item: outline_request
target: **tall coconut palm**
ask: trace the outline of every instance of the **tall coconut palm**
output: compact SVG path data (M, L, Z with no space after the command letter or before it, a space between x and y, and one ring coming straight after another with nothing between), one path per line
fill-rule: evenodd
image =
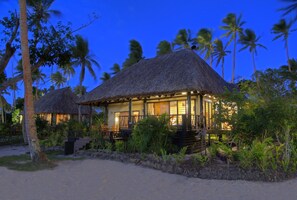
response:
M32 9L33 23L35 23L38 27L42 27L40 25L41 22L47 22L51 16L61 17L61 12L57 10L50 9L54 1L55 0L27 0L28 7L31 11Z
M286 16L290 14L294 14L295 15L293 20L296 21L297 19L297 0L280 0L288 4L290 4L285 7L278 10L285 12L283 14L283 16Z
M57 72L52 74L51 76L51 80L54 85L55 86L59 89L64 86L64 85L67 81L67 79L63 76L61 72L57 71Z
M235 76L236 62L236 50L237 40L238 34L242 33L243 29L242 27L245 23L246 22L242 21L242 17L240 14L238 18L235 13L229 13L223 20L224 25L220 27L221 29L226 31L227 32L223 35L228 38L229 38L228 45L233 41L233 52L232 71L232 77L231 82L234 83Z
M172 52L172 47L171 43L165 40L164 40L160 42L157 47L157 54L158 56L161 55L167 54Z
M62 71L64 76L66 76L67 82L69 86L69 81L71 77L75 75L75 71L73 66L69 63L70 64L66 64L66 65L60 67L60 68Z
M291 66L289 61L290 59L289 53L288 40L289 35L291 31L291 29L293 22L288 22L284 19L281 19L279 22L279 23L273 25L272 32L272 33L276 35L273 39L273 41L278 39L281 38L282 38L285 43L286 54L288 66L288 70L291 71Z
M43 72L39 69L37 69L33 71L32 74L32 80L36 85L35 95L35 99L38 99L39 95L38 94L38 89L39 85L41 82L45 83L46 74L42 73Z
M130 45L129 46L130 52L127 59L124 61L123 65L123 69L125 69L140 61L142 58L143 60L143 52L141 44L136 40L131 40L129 41Z
M197 36L196 41L198 45L198 50L200 53L205 55L204 57L205 59L209 59L210 65L212 68L213 58L213 53L214 49L213 40L212 32L210 30L203 28L202 30L201 28L197 34Z
M100 79L103 81L106 81L110 79L111 77L109 73L106 72L105 71Z
M176 36L176 37L173 42L173 47L177 47L177 49L190 49L192 45L193 41L192 37L191 36L191 32L188 28L188 30L184 29L180 29L182 30L179 30Z
M231 51L227 50L227 45L224 45L222 41L223 40L217 39L215 40L214 41L214 49L213 54L214 58L217 62L216 61L216 66L218 66L221 62L222 75L223 79L225 78L224 75L224 68L225 58L230 52Z
M120 65L116 63L115 63L111 69L113 71L112 74L114 75L121 71Z
M250 53L251 53L253 66L254 70L254 74L256 74L257 68L256 70L255 55L257 55L257 47L263 48L265 49L267 48L263 45L259 43L260 37L257 37L254 31L250 29L245 29L245 31L240 35L240 39L239 42L244 46L238 51L240 51L244 50L248 48Z
M77 87L73 87L75 88L73 89L75 94L79 96L79 95L83 94L82 95L86 94L86 92L87 88L84 86L75 86Z
M30 153L32 161L42 161L47 160L46 156L42 153L40 148L39 141L37 135L34 114L33 96L32 91L32 85L31 70L29 53L28 38L27 14L26 11L26 0L19 0L20 14L20 30L21 48L23 68L23 77L25 89L25 126L26 133L28 138L29 144Z
M76 44L72 49L74 60L72 64L72 65L76 67L80 67L81 69L79 81L79 87L80 85L81 87L85 77L85 73L86 69L87 69L93 78L96 79L96 74L93 68L93 66L100 68L100 67L99 63L95 60L95 56L91 54L90 53L88 41L81 36L77 34L76 39Z

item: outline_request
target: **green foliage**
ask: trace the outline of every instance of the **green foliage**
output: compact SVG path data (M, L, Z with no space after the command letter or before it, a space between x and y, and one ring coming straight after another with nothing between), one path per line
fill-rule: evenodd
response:
M143 52L141 44L138 41L134 40L130 40L130 52L128 58L124 61L123 65L123 69L127 69L125 68L129 67L138 62L143 58Z
M190 157L193 159L194 163L203 167L208 163L209 159L210 158L206 155L202 155L201 153L198 153L194 154Z
M125 147L125 142L123 141L116 141L115 144L115 150L118 152L125 152L126 148Z
M160 42L157 47L157 54L158 56L170 53L172 52L172 48L170 42L169 42L165 40L164 40Z
M172 131L172 130L169 124L169 117L165 115L163 115L159 117L159 118L151 116L144 119L137 123L133 130L132 135L131 142L127 144L130 145L130 149L134 149L138 152L143 153L160 153L160 150L163 149L167 150L170 149L170 145L171 145L169 141Z
M12 123L15 124L20 124L21 122L21 114L20 116L21 110L19 109L15 109L12 113Z
M171 156L170 157L170 153L169 155L165 149L161 149L160 151L163 162L164 160L165 162L169 160Z
M104 138L102 134L100 132L92 130L90 133L90 137L92 141L91 144L91 148L94 149L105 149L106 147L105 143L106 143Z
M114 149L114 145L110 142L106 142L105 145L106 150L111 151L115 150Z
M10 132L10 128L11 128L10 124L4 123L0 123L0 134L3 134L4 135L9 133Z
M37 133L38 133L38 136L42 138L47 136L48 134L49 125L48 121L38 116L37 116L35 120Z
M186 155L187 147L183 147L177 154L172 154L173 158L175 159L177 163L180 163L184 161Z
M273 139L271 138L267 138L263 141L256 140L250 145L240 149L237 154L238 154L238 158L240 166L244 168L250 168L254 167L259 169L264 172L265 172L269 169L275 170L273 171L281 170L285 172L296 172L297 160L296 153L296 146L290 141L290 149L288 155L284 144L276 144L272 143Z

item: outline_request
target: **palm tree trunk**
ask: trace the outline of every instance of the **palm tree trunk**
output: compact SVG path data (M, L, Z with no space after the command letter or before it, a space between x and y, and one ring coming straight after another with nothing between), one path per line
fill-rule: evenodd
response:
M286 53L288 65L288 69L290 73L291 71L290 59L289 55L288 40L286 37L285 43Z
M211 54L210 56L210 65L212 69L213 67L213 59Z
M80 123L81 121L81 106L79 103L78 108L78 119ZM82 94L82 83L80 80L79 88L80 92L79 90L79 95L81 98Z
M252 55L252 59L254 71L254 75L256 75L256 71L257 71L256 67L255 58L255 53L253 50L251 54Z
M0 95L0 99L1 113L1 123L4 123L4 108L2 98Z
M235 77L235 71L236 59L235 61L236 57L236 45L237 35L235 32L234 41L234 45L233 54L232 69L232 76L231 83L234 83Z
M30 153L32 161L43 161L47 160L46 155L41 152L38 137L37 137L35 121L34 116L33 95L32 90L32 81L30 61L29 53L28 40L28 30L27 21L26 4L26 0L19 0L20 12L20 29L22 57L23 73L24 78L25 96L25 125L26 133L28 138Z
M222 58L222 77L225 81L224 74L224 58Z

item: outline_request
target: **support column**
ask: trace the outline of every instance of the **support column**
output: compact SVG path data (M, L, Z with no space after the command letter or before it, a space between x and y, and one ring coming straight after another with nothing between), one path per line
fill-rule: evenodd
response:
M128 112L128 127L129 129L132 128L132 99L129 99Z
M78 105L78 121L81 122L81 105Z
M91 105L90 104L90 110L89 117L89 121L90 131L92 127L92 112L93 110Z
M205 128L204 112L203 103L203 95L201 94L199 94L199 111L200 109L199 118L199 125L200 127L198 128Z
M187 124L187 129L190 130L192 129L191 118L191 92L187 92L187 101L188 109Z
M107 125L108 125L108 106L106 103L104 106L104 124Z
M143 118L146 118L147 112L147 99L144 99L143 102Z

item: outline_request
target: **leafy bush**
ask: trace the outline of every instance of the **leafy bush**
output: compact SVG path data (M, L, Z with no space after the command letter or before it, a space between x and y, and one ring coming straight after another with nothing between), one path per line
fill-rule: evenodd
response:
M83 137L87 135L88 133L88 125L84 122L79 122L75 120L68 120L70 121L66 122L68 129L68 137Z
M159 154L161 149L169 150L171 146L170 138L172 133L172 130L169 124L169 117L165 115L163 115L159 117L159 118L151 116L144 119L137 123L133 130L132 135L131 141L128 143L129 149L133 149L138 152L143 153L154 153L154 152Z
M202 167L206 165L206 164L209 160L209 157L206 155L202 155L201 153L198 153L194 154L190 157L193 159L194 163L202 166Z
M91 148L94 149L105 149L106 147L105 142L106 144L106 142L102 134L99 132L92 130L90 133L90 137L92 141L91 144Z
M160 151L163 162L164 160L165 162L169 160L171 156L170 157L170 153L169 155L165 149L161 149Z
M171 155L175 158L176 162L181 163L183 161L184 161L187 149L187 147L183 147L177 154L173 154Z
M118 152L124 152L125 150L125 145L124 141L116 141L115 144L115 150Z

